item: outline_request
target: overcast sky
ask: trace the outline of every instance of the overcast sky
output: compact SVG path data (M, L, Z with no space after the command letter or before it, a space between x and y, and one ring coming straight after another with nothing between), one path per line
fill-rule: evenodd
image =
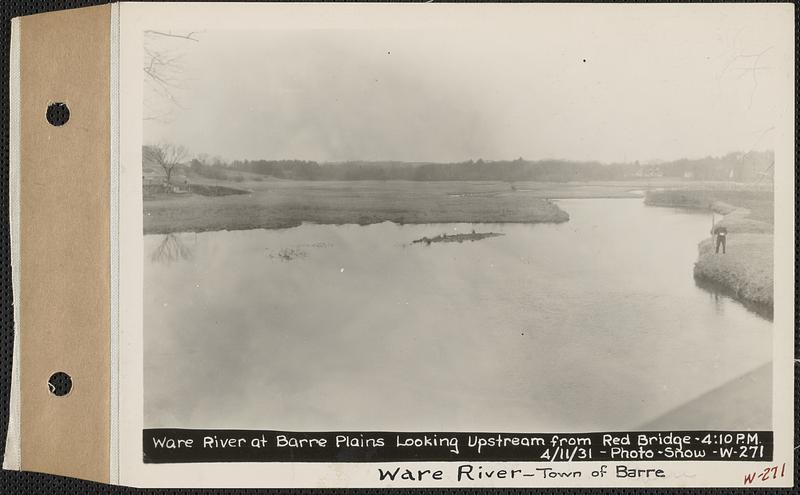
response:
M778 77L792 77L777 67L782 53L772 37L774 17L719 15L710 20L671 16L646 19L621 16L613 21L581 18L557 25L533 22L524 29L487 25L486 29L416 30L360 30L206 31L196 34L197 42L168 38L150 41L151 48L181 55L180 88L172 91L180 107L146 91L145 117L169 112L169 116L144 121L145 142L170 141L186 146L194 154L205 153L229 159L261 159L452 161L472 159L558 158L609 162L707 156L772 147L770 127L775 123L774 87Z

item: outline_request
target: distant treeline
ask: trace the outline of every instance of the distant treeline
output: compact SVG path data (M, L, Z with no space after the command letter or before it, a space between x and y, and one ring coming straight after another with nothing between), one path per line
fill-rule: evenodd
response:
M663 177L702 180L732 180L743 182L771 178L774 155L772 151L731 153L721 157L709 157L698 159L684 159L668 162L642 164L638 162L605 164L598 162L581 162L561 160L543 160L531 161L522 159L494 161L474 160L450 163L417 163L386 161L380 162L354 161L321 164L315 161L293 160L239 160L228 163L218 160L213 165L203 164L193 159L189 167L197 173L212 178L230 177L230 172L244 172L277 178L297 180L401 180L420 181L481 180L504 181L551 181L555 182L574 181L616 180L636 178Z

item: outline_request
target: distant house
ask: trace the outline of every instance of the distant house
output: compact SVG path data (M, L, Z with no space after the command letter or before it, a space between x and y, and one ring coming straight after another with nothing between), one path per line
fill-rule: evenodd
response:
M148 167L144 166L142 173L142 185L162 185L166 179L166 175L161 168Z
M157 165L149 165L145 163L142 169L142 185L145 192L149 194L161 192L184 193L189 191L188 180L183 171L177 168L173 171L169 185L166 181L166 174L163 168Z

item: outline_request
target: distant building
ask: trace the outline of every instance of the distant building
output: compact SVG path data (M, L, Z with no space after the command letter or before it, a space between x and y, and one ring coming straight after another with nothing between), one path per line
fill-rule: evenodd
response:
M157 165L151 166L144 165L142 171L142 185L146 193L168 192L179 193L189 192L187 176L181 171L176 168L173 172L171 178L169 185L166 181L166 174L162 167Z
M142 176L142 185L160 185L164 183L166 176L162 169L158 168L148 167L143 167Z

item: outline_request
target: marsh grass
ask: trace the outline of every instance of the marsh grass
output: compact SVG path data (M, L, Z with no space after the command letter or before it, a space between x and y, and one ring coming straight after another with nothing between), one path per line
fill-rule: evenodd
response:
M305 222L324 224L355 224L366 225L388 221L400 224L451 223L558 223L568 221L569 215L549 199L512 191L502 184L390 182L351 183L333 182L298 182L262 183L248 194L211 197L194 194L178 198L144 201L144 234L155 234L224 230L269 229L295 227Z
M652 190L646 192L645 204L653 206L663 206L702 209L707 209L723 215L731 214L737 210L742 210L739 217L766 223L771 227L774 216L774 195L771 189L761 187L755 188L747 188L743 186L737 189L724 188L718 186L699 189L688 189L678 188L672 189Z
M699 256L694 268L694 277L706 281L710 281L738 299L769 307L773 307L773 236L768 234L740 234L729 236L726 254L716 254L713 239L706 239L699 244Z

